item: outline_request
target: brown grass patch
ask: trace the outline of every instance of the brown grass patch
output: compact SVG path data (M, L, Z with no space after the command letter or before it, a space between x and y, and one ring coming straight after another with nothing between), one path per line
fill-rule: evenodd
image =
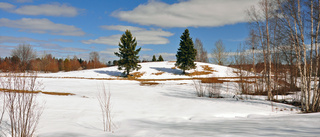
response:
M250 83L248 84L257 83L254 81L250 81L244 80L240 81L242 80L235 80L237 81L233 81L231 82L242 83Z
M164 74L166 72L158 72L156 73L152 73L152 75L158 75L156 76Z
M201 65L201 66L203 70L204 71L197 71L197 70L191 73L190 73L186 75L190 76L205 75L212 74L212 72L218 72L216 71L211 67L210 67L207 65Z
M144 72L133 72L135 73L130 73L132 74L128 75L128 79L131 80L133 80L141 77L146 73Z
M41 93L49 95L54 95L65 96L76 95L72 93L68 93L56 92L41 92Z
M212 72L202 71L195 71L191 73L186 74L189 76L194 76L201 75L205 75L212 74Z
M202 83L217 83L230 82L225 80L220 80L217 78L213 77L211 78L199 78L199 81L200 79Z
M0 89L1 92L9 92L24 93L36 93L36 94L40 93L50 95L66 96L74 95L76 94L70 93L56 92L52 92L38 91L34 91L20 90L3 89Z
M170 68L172 69L177 69L175 66L173 67Z
M151 86L158 85L160 83L154 82L141 81L140 84L142 86Z
M214 72L218 72L216 71L211 67L210 67L207 65L201 65L201 67L202 67L204 71Z

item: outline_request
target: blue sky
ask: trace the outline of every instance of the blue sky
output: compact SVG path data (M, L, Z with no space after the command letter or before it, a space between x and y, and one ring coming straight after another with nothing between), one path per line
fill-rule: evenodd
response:
M153 55L159 56L161 54L165 60L175 60L175 55L179 46L180 37L184 30L188 28L193 39L199 38L203 43L205 49L210 53L213 47L215 42L221 39L226 47L227 51L235 51L240 43L244 41L248 34L246 21L245 10L259 1L255 0L119 0L115 1L111 0L57 0L53 1L49 0L5 0L0 3L0 57L10 56L10 50L22 43L27 43L33 45L34 49L38 52L38 56L49 53L56 57L61 58L73 57L75 55L80 58L87 59L90 52L95 51L100 53L101 61L114 60L118 58L112 54L117 50L120 37L128 28L138 40L138 46L142 47L140 54L140 59L144 59L151 60Z

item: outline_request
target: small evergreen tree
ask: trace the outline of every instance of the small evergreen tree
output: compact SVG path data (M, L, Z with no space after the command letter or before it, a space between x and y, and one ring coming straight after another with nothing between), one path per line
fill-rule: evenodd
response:
M194 45L192 40L190 37L189 31L187 28L181 36L180 45L179 43L180 47L179 48L176 56L177 60L175 66L183 70L183 74L185 74L185 70L195 69L196 68L196 64L194 63L197 52L195 48L194 50Z
M124 72L125 76L128 76L130 71L137 70L138 70L142 67L139 65L138 64L139 60L139 56L138 55L141 49L142 48L136 49L137 43L136 38L134 38L129 30L125 30L127 31L121 36L119 46L119 52L115 52L114 54L119 57L120 57L120 60L118 62L118 69L120 70L124 69L125 70Z
M164 60L161 55L160 55L158 59L158 61L164 61Z
M152 62L153 62L157 61L156 57L154 56L156 55L153 55Z

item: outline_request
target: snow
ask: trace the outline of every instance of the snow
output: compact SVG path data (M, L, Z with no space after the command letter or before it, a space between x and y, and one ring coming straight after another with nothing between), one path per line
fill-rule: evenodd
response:
M237 100L231 97L238 92L236 83L224 83L221 88L222 94L225 98L220 98L196 97L192 80L178 80L156 81L159 85L144 86L140 85L140 82L132 80L106 80L88 79L91 78L117 78L122 73L115 67L104 68L69 72L49 73L38 74L39 76L38 80L43 83L43 91L73 93L76 95L70 96L61 96L41 94L37 96L40 104L44 104L44 111L42 115L36 132L38 137L64 137L81 136L86 137L115 136L113 137L126 136L131 136L135 137L146 136L182 137L205 136L316 136L320 134L320 126L318 123L320 120L320 113L308 114L300 114L297 108L293 106L266 101L257 96L251 97L247 100ZM178 69L170 69L174 66L174 62L154 62L150 63L141 63L142 69L138 71L146 73L139 79L163 79L190 78L190 76L180 75L182 71ZM100 107L97 98L98 93L101 91L103 84L107 90L111 92L111 101L113 121L116 126L111 133L103 131L102 119ZM216 71L212 74L194 77L208 77L212 76L221 77L236 77L233 73L234 69L217 65L202 63L197 63L197 70L202 72L201 65L207 65L211 67ZM153 75L160 71L165 72L161 75ZM195 70L190 70L189 73Z

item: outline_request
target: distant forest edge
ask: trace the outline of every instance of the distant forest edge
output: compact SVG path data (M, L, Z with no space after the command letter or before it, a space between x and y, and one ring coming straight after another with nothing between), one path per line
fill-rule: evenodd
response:
M2 58L0 58L0 72L17 72L34 71L49 72L70 71L99 68L111 66L116 66L119 62L116 60L105 63L100 62L100 57L98 52L91 52L89 57L89 61L83 59L73 55L73 58L56 58L50 54L46 54L41 57L37 57L36 53L33 49L31 45L27 44L21 44L11 51L11 56ZM163 61L161 54L158 59L153 61ZM151 61L145 60L139 62L149 62Z

